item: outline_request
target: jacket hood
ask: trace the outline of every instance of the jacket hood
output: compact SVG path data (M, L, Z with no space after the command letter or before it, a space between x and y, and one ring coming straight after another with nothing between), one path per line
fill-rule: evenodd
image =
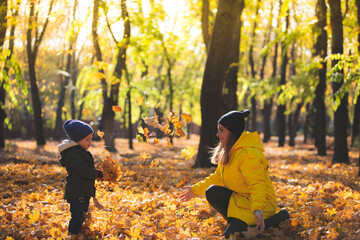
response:
M263 152L265 151L261 140L259 135L258 132L250 132L244 131L239 138L232 148L232 150L238 149L239 148L250 147L259 149L262 153Z
M57 146L60 153L60 154L65 150L71 147L78 145L79 144L71 140L63 140L62 143Z
M63 142L57 146L59 150L61 156L59 160L60 161L60 165L63 167L65 167L65 157L66 153L65 155L66 150L70 148L78 145L79 144L75 142L70 140L63 140Z

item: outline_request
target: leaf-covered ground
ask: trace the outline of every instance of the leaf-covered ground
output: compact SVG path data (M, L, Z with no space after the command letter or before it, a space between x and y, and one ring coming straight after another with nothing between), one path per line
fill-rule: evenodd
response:
M210 208L204 197L197 197L186 203L178 203L178 197L182 186L194 183L212 173L215 169L191 169L194 159L187 160L180 157L181 150L189 146L197 147L200 138L196 137L189 140L176 138L173 148L169 148L165 140L161 140L159 144L142 144L135 141L135 151L129 150L127 140L117 138L116 143L119 153L111 155L120 165L121 175L116 183L97 182L97 195L99 202L106 208L102 210L91 204L90 209L91 214L82 230L81 239L220 239L226 223L219 214ZM295 148L286 147L278 148L276 141L265 144L266 153L270 166L270 174L276 189L279 209L284 207L290 212L291 220L284 223L280 229L270 229L255 237L252 229L246 234L247 238L258 239L360 239L360 180L357 176L357 151L350 151L351 165L331 165L331 152L325 157L317 156L313 146L299 143ZM48 142L42 149L37 149L34 141L11 141L0 154L0 239L63 239L67 237L67 225L70 217L69 206L63 199L63 195L66 172L58 163L57 142ZM98 164L107 155L101 144L96 141L90 149ZM145 160L140 156L145 154L151 157Z

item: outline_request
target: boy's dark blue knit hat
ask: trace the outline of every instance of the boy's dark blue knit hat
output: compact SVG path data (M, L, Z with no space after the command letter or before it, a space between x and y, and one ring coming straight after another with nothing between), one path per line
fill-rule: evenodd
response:
M89 134L94 133L94 132L90 125L82 121L78 120L68 120L64 123L63 127L68 138L73 141L78 142L89 135Z
M245 128L245 118L249 116L250 112L249 108L245 110L241 111L231 111L225 114L221 117L220 118L217 123L219 123L222 125L231 132L235 134L240 137Z

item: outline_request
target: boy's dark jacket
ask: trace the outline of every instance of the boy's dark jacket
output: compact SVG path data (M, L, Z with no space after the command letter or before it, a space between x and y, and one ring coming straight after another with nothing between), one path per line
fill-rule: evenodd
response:
M94 166L94 160L92 154L88 151L84 149L74 141L64 140L58 147L61 157L59 160L62 166L66 168L68 175L66 176L65 199L71 199L83 197L95 197L95 188L94 183L96 178L98 174L98 170Z

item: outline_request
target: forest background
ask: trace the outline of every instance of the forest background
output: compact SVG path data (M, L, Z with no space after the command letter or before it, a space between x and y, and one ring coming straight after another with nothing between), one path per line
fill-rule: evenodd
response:
M208 148L217 145L216 121L225 112L236 109L252 109L247 129L260 132L265 143L275 139L278 147L295 146L298 134L303 136L303 141L312 143L318 156L327 156L330 151L331 164L336 167L338 163L345 163L349 170L353 164L358 165L350 153L360 147L360 82L359 78L360 0L299 1L281 0L252 1L234 0L172 1L150 0L92 1L66 0L11 1L1 0L0 27L1 62L0 113L0 151L10 151L16 139L35 139L38 148L44 147L47 141L59 141L65 137L61 126L65 119L78 118L90 123L97 130L104 134L104 144L109 152L117 153L116 138L127 138L129 150L134 148L133 140L147 143L151 137L154 144L164 138L169 146L176 146L177 139L196 133L200 135L198 145L186 148L188 156L197 153L192 167L211 167ZM334 228L334 236L343 230ZM326 234L325 230L318 230L318 234ZM150 155L144 154L142 160L146 159Z

